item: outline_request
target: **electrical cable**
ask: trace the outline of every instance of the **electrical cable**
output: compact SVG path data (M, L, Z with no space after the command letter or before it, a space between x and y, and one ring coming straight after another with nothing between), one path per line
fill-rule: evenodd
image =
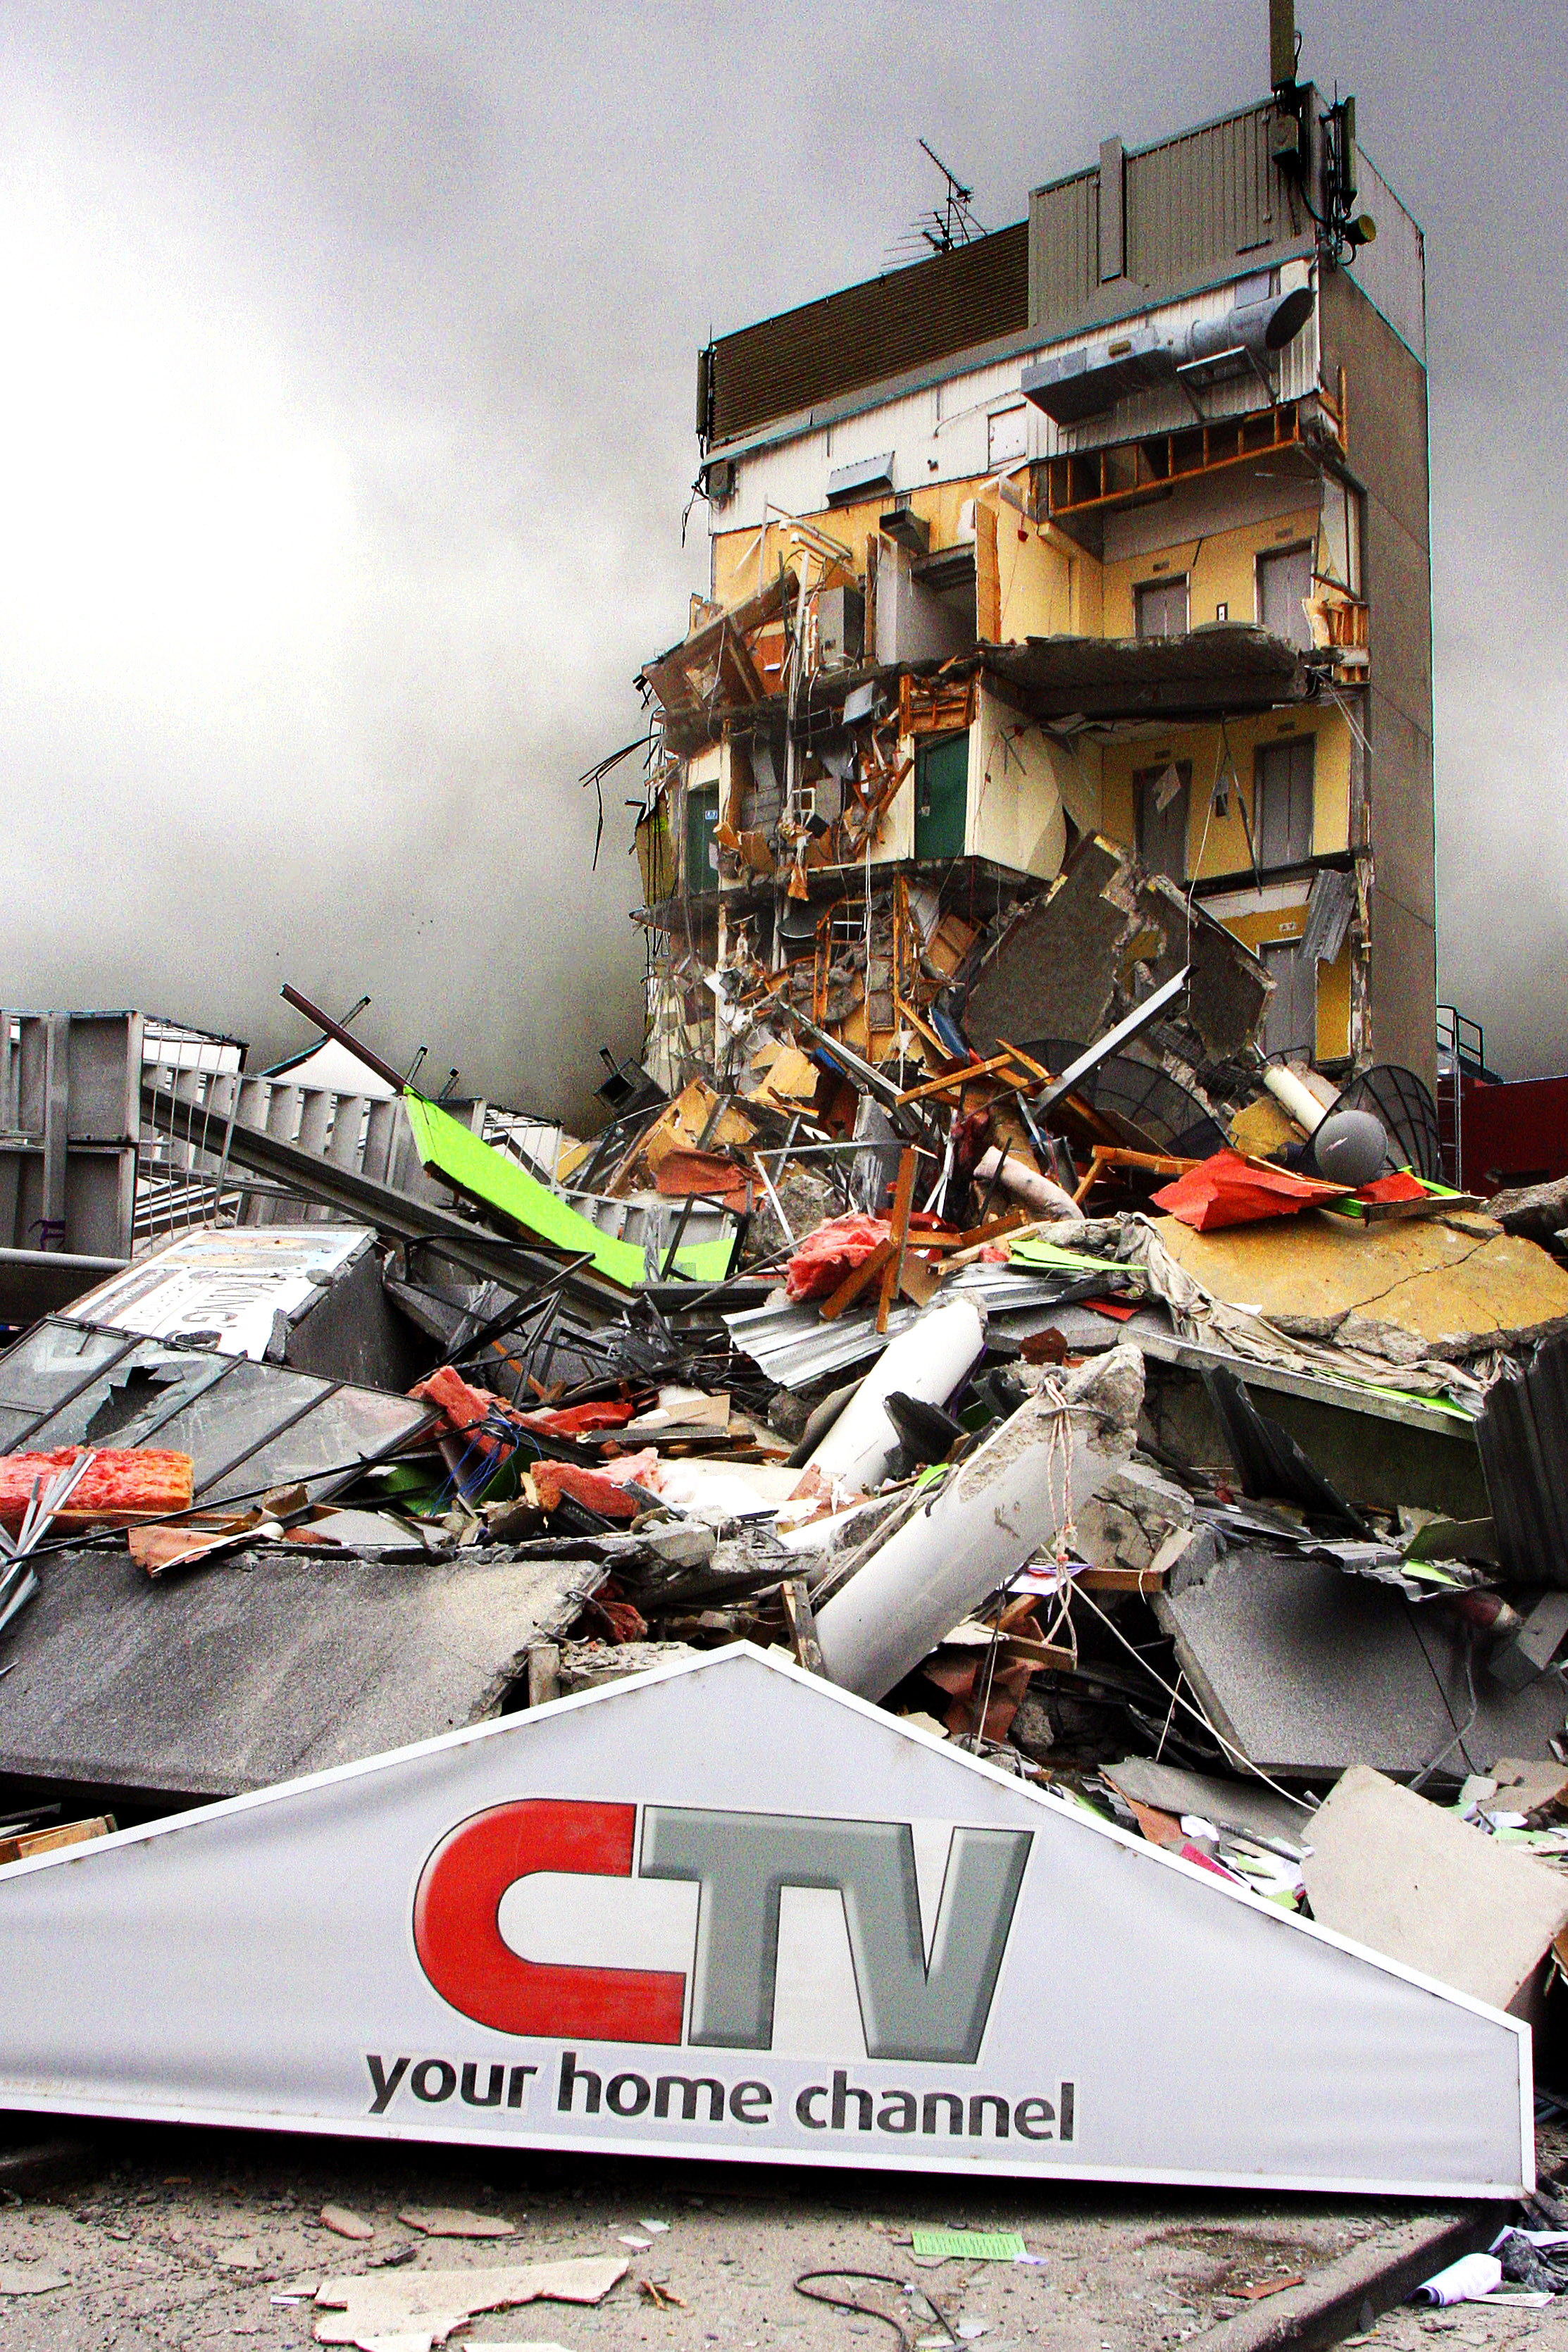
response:
M956 2344L961 2340L939 2306L925 2291L912 2287L893 2274L846 2269L825 2269L799 2273L792 2284L806 2299L882 2322L895 2331L905 2352L914 2352L917 2337L897 2316L870 2303L832 2294L816 2286L815 2282L826 2279L842 2279L889 2284L903 2294L919 2294L951 2342Z
M1309 1802L1285 1788L1220 1733L1202 1707L1181 1696L1179 1687L1173 1687L1148 1664L1087 1591L1075 1582L1074 1596L1082 1598L1122 1647L1134 1657L1142 1671L1150 1676L1169 1697L1201 1723L1226 1756L1293 1805L1310 1815L1315 1809Z

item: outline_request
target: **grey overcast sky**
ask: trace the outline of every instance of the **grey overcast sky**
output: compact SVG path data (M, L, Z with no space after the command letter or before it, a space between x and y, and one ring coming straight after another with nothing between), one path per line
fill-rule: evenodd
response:
M921 133L971 180L986 226L1023 217L1030 185L1089 161L1109 131L1140 143L1264 94L1267 0L1030 0L1032 4L507 7L497 1L9 0L0 21L0 277L8 330L0 383L5 563L0 574L0 873L6 936L0 1003L129 1003L237 1031L268 1056L302 1035L275 992L285 977L339 1007L371 991L365 1034L397 1058L419 1045L500 1098L577 1109L598 1042L635 1043L641 956L619 791L596 877L583 767L637 731L636 667L679 633L707 561L700 508L680 544L691 473L694 352L705 337L866 275L935 191ZM1568 714L1561 646L1568 583L1552 422L1564 411L1563 96L1568 88L1568 10L1456 0L1300 1L1304 74L1358 94L1362 142L1427 231L1433 440L1441 977L1509 1074L1568 1066Z

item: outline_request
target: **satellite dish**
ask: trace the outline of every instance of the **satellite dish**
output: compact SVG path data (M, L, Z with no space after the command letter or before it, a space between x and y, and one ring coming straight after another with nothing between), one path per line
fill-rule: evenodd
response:
M1382 1122L1389 1139L1391 1164L1408 1165L1418 1177L1441 1182L1443 1172L1437 1111L1431 1093L1415 1074L1397 1065L1378 1065L1352 1079L1333 1104L1331 1111L1369 1110Z

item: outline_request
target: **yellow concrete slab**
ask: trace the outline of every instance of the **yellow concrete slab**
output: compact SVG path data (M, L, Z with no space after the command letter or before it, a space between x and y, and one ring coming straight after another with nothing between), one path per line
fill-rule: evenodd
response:
M1468 1232L1445 1220L1425 1220L1366 1229L1316 1212L1297 1217L1200 1234L1170 1216L1157 1219L1154 1229L1170 1255L1213 1296L1231 1305L1250 1307L1289 1329L1340 1338L1347 1344L1392 1343L1394 1352L1457 1352L1495 1342L1512 1344L1568 1319L1568 1271L1532 1243L1488 1228L1471 1215Z

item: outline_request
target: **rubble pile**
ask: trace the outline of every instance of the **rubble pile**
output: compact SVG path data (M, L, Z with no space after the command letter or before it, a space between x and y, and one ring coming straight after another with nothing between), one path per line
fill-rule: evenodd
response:
M611 1072L609 1121L595 1139L427 1101L313 1007L323 1037L384 1094L300 1094L294 1134L240 1117L249 1076L203 1047L184 1072L143 1040L138 1169L164 1213L125 1265L19 1332L0 1363L0 1640L5 1650L0 1754L14 1852L358 1759L746 1641L1226 1880L1543 2025L1568 1938L1568 1283L1554 1229L1452 1192L1431 1171L1410 1074L1369 1074L1349 1110L1314 1070L1267 1061L1255 1034L1267 992L1236 942L1187 948L1175 909L1126 855L1094 841L1036 908L965 940L970 993L926 1007L873 1059L765 985L732 1000L727 1057L668 1095L642 1073ZM1010 956L1066 953L1078 920L1077 992L1111 1027L1064 1071L996 1034ZM1128 979L1126 926L1159 912L1163 946ZM395 1139L365 1174L374 1113L384 1105Z

